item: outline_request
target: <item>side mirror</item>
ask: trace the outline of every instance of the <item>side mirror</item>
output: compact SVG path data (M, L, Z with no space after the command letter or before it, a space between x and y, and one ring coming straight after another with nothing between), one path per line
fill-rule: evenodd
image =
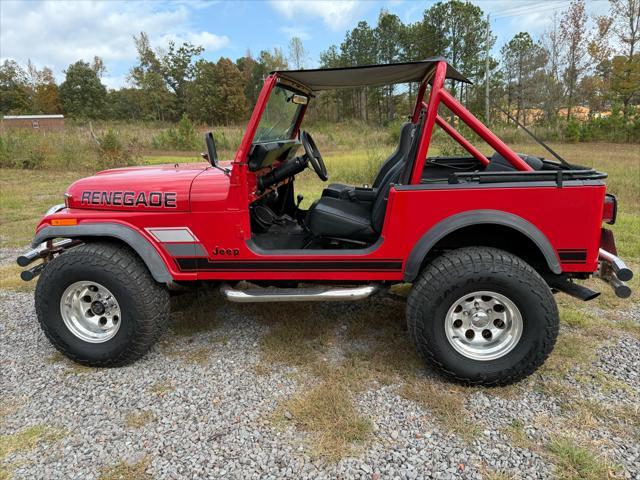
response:
M222 171L225 175L229 176L231 171L227 168L223 168L219 166L219 163L216 149L215 142L212 132L207 132L205 135L205 142L207 149L207 154L203 153L202 156L208 160L212 166L217 169Z
M218 158L214 139L212 131L205 134L205 142L207 149L207 155L209 161L213 167L218 167Z

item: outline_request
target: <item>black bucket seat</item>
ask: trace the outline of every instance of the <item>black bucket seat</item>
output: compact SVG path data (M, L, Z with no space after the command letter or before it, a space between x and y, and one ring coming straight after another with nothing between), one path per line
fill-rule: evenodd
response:
M415 125L409 121L401 125L398 144L396 150L384 161L371 186L375 190L381 186L388 172L406 157L411 146L413 133L415 129ZM337 183L332 183L323 190L322 197L345 198L351 198L350 194L355 188L354 186Z
M346 239L367 242L374 241L379 235L382 229L388 196L391 185L398 182L404 163L400 162L387 172L376 192L374 202L354 202L349 200L330 197L323 197L314 202L307 213L306 222L307 226L315 237Z
M399 149L402 153L393 166L387 170L380 181L377 189L373 191L374 196L372 202L354 202L347 199L328 197L322 197L312 204L307 214L306 225L315 237L353 240L368 243L375 241L379 237L383 226L389 192L392 185L399 183L406 183L413 165L412 159L416 157L420 135L423 127L425 113L421 112L420 119L417 127L411 123L409 128L403 127Z

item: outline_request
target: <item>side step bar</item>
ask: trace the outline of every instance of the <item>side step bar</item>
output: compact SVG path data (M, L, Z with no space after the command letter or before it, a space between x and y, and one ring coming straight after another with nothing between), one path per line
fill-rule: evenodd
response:
M368 297L379 290L379 285L370 285L354 287L330 287L326 286L303 288L252 288L244 290L234 289L229 284L224 284L220 287L220 291L225 298L231 302L242 303L285 302L333 301L349 301L360 300Z

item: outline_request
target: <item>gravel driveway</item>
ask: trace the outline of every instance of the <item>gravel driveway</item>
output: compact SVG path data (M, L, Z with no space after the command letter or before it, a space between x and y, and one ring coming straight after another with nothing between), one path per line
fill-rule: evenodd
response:
M328 461L313 448L323 440L287 409L288 402L318 382L301 363L267 363L264 338L275 325L264 320L260 309L233 306L219 302L208 305L215 320L210 326L197 324L195 331L182 328L188 311L174 314L174 326L142 361L126 368L97 370L80 367L66 360L52 348L37 326L31 293L0 291L0 386L2 405L0 413L0 466L9 478L200 478L547 478L581 471L564 450L579 446L592 454L596 476L574 478L594 478L610 471L620 478L640 478L638 411L640 342L634 332L599 342L589 359L554 376L550 370L536 375L516 386L493 390L453 388L442 405L432 405L406 393L408 381L425 388L447 389L430 370L422 368L413 381L399 375L386 382L377 377L352 391L353 408L367 423L370 432L340 459ZM367 343L366 336L353 340L343 333L365 312L402 312L395 300L375 299L352 305L315 305L300 311L319 322L330 322L331 339L325 345L324 362L339 362L348 346ZM290 313L303 307L281 307ZM571 334L565 325L561 336ZM453 417L447 415L450 400Z

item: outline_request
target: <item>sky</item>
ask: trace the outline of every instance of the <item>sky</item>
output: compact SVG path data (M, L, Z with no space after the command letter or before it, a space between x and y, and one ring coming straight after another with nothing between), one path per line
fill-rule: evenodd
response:
M286 53L289 40L295 36L300 37L308 54L305 66L309 68L317 67L320 53L333 44L339 45L347 31L363 19L375 26L379 12L383 9L398 15L404 23L417 21L434 1L418 0L321 0L207 1L203 0L139 1L94 1L0 0L0 60L13 59L24 65L30 60L39 68L50 66L59 82L64 79L64 71L68 65L80 59L91 61L95 55L102 57L107 69L102 81L111 89L127 85L128 72L137 59L132 37L142 31L149 34L153 46L164 47L173 39L177 44L186 41L205 47L203 58L216 61L221 55L235 60L249 51L255 54L264 49L279 47ZM519 31L528 31L535 37L543 33L550 25L554 14L567 8L570 1L556 0L475 0L476 4L492 17L492 29L497 38L495 52ZM600 15L607 12L609 3L604 0L587 0L587 14Z

